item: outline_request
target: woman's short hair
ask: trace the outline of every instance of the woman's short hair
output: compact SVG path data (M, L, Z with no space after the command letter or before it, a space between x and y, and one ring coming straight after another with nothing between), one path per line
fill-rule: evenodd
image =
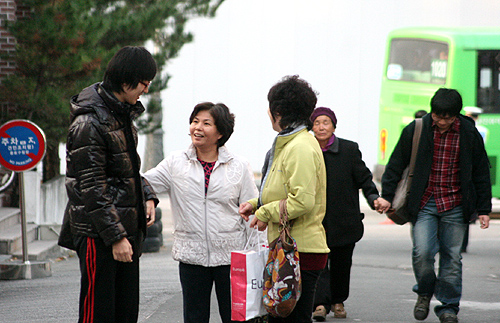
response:
M268 95L269 107L272 117L281 116L280 127L283 129L295 123L304 123L311 129L311 122L309 118L314 110L317 100L316 92L311 87L309 83L302 79L297 75L286 76L279 82L274 85L269 91Z
M454 89L440 88L435 93L430 102L431 108L431 113L434 113L439 116L449 116L451 117L459 115L462 109L463 105L462 98L458 91Z
M230 137L234 131L235 117L229 110L229 109L225 104L221 103L214 104L211 102L204 102L196 105L193 110L189 119L189 122L192 123L197 114L201 111L208 110L214 120L216 127L218 131L222 136L218 141L217 145L220 147L224 145Z
M415 112L414 117L415 118L421 118L427 114L427 111L422 109L423 110L419 110Z
M132 88L136 88L141 81L151 81L155 76L157 72L157 66L155 61L150 52L143 47L131 46L126 46L119 50L108 63L104 76L103 87L113 92L122 93L124 89L122 87L124 83Z

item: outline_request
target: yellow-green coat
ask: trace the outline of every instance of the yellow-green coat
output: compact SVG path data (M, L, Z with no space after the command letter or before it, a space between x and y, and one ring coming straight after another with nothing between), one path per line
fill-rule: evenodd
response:
M278 135L275 142L273 159L261 191L262 206L256 211L258 199L248 201L253 205L256 217L262 221L268 223L268 238L270 242L278 236L279 214L279 203L281 199L287 198L287 207L289 219L294 221L291 231L292 237L296 240L299 252L312 253L328 253L325 232L322 223L326 208L326 171L322 151L316 139L305 129L285 135Z

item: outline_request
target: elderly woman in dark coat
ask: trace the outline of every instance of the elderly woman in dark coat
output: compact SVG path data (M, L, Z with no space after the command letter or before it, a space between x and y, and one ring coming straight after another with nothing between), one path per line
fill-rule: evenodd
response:
M348 298L352 257L355 243L362 238L364 229L362 221L364 216L360 211L359 190L361 189L370 207L377 208L383 203L388 203L379 197L379 193L372 179L372 174L363 161L362 156L357 143L336 137L334 133L337 122L334 112L328 108L318 107L311 116L312 129L323 151L327 174L327 206L323 224L326 230L328 247L330 248L329 263L320 276L316 291L313 318L318 321L324 321L331 308L336 318L346 318L346 313L343 302Z

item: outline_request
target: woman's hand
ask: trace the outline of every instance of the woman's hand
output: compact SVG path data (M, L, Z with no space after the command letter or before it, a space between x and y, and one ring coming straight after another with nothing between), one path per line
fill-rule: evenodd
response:
M264 231L267 227L267 223L263 222L256 217L254 217L251 222L249 226L251 227L249 228L253 228L257 226L258 230L260 231Z
M240 205L239 210L240 215L247 223L250 218L250 215L253 214L253 206L249 202L245 202ZM267 227L267 223L261 221L256 218L258 217L254 217L250 223L250 228L253 228L257 226L258 230L260 231L264 231Z
M386 212L390 209L391 205L391 203L381 197L378 197L374 202L374 206L376 211L381 214Z
M241 217L247 222L248 222L250 216L253 212L253 205L248 202L243 202L239 207L239 212Z

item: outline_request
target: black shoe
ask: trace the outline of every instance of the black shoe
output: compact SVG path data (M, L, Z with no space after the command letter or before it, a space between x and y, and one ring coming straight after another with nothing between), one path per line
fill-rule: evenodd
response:
M425 320L427 317L429 313L429 306L431 298L431 297L427 296L423 296L419 295L416 303L414 309L414 318L418 320Z
M458 323L458 319L456 314L447 312L444 313L439 316L439 318L441 323Z

